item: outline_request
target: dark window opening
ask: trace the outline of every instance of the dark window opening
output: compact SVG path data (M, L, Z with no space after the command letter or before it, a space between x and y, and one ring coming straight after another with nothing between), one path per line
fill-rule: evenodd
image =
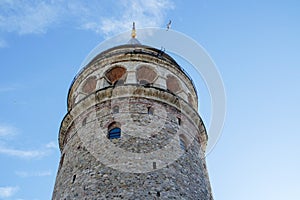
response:
M160 192L158 190L156 196L159 197L160 197Z
M181 118L177 117L178 126L179 125L181 125Z
M112 129L111 129L108 134L108 139L117 139L121 137L121 129L117 127Z
M153 115L154 111L154 108L152 107L147 107L147 111L149 115Z
M76 178L76 175L73 175L73 178L72 183L74 183Z

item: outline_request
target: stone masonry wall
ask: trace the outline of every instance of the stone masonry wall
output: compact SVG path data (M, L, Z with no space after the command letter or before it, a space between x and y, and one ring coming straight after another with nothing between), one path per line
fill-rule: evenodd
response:
M178 108L162 102L147 98L126 97L107 100L90 107L75 118L67 132L59 169L53 194L53 200L86 199L202 199L212 199L203 152L199 135L200 131ZM112 122L118 122L122 131L120 139L107 139L108 127ZM186 150L180 148L180 135L184 135ZM119 111L115 114L111 108L118 105ZM153 108L153 113L148 113L149 107Z

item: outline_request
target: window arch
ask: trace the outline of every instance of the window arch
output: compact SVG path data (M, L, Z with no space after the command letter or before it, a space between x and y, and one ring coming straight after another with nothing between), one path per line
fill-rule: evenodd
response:
M137 75L137 79L138 83L143 85L152 84L155 80L157 76L157 74L152 67L146 66L147 65L142 65L142 66L138 68L136 73Z
M82 89L83 92L88 94L89 93L93 92L96 88L97 80L96 81L96 76L92 76L88 78L87 78L84 83Z
M117 139L121 138L121 131L120 124L116 122L112 122L108 127L108 133L107 135L108 139Z
M154 108L150 106L148 108L147 106L147 111L149 115L153 115L154 113Z
M105 76L107 80L110 84L124 84L126 77L126 70L127 72L126 68L125 68L121 66L116 66L108 70L105 74Z
M178 79L172 75L167 75L167 89L174 93L179 92L181 89L180 83Z

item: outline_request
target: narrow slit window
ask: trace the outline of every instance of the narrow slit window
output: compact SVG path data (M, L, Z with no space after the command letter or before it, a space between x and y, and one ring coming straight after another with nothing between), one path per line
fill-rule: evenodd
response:
M73 175L73 178L72 183L74 183L76 179L76 175L77 174Z
M177 117L178 126L179 125L181 125L182 121L181 123L181 118Z
M158 168L156 166L156 162L153 162L153 169L154 169Z
M159 197L160 197L160 192L158 190L156 196Z
M179 140L180 147L182 150L186 150L186 146L185 142L181 137Z
M153 115L154 111L154 108L152 107L147 107L148 113L149 115Z

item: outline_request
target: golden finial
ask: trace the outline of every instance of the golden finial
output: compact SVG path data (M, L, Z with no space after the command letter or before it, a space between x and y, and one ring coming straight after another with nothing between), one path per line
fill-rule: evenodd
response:
M131 35L133 39L134 37L135 39L136 35L135 22L133 22L132 32Z

